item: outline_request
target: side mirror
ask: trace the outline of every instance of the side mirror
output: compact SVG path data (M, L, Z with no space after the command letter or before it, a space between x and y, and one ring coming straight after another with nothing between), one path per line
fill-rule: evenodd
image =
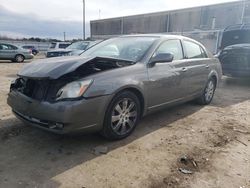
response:
M150 63L150 64L154 64L153 65L157 63L165 63L172 62L174 59L174 55L170 53L162 53L158 54L155 56L151 58Z

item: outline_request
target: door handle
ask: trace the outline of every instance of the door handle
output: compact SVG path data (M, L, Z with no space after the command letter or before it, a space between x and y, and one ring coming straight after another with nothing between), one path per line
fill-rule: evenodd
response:
M211 66L207 65L206 64L205 68L209 68Z
M182 72L185 72L189 69L185 67L183 69L182 67Z

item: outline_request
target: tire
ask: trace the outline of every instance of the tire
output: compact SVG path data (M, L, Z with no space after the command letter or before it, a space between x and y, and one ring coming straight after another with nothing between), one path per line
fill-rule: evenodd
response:
M35 57L38 53L36 52L32 52L32 53Z
M141 106L138 97L133 93L129 91L124 91L115 96L107 109L104 121L103 129L101 133L104 137L110 140L118 140L123 139L127 137L133 132L139 121L141 116Z
M207 105L211 103L213 99L216 88L216 80L214 78L210 78L207 83L202 95L197 99L198 104L203 105Z
M25 59L23 55L16 55L15 58L15 62L19 63L24 62Z

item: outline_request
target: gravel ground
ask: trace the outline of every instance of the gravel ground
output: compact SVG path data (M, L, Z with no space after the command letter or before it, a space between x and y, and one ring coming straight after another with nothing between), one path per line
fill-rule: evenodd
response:
M45 132L25 125L15 118L6 103L8 89L11 81L23 64L0 62L0 183L0 187L8 188L19 187L68 187L72 188L125 187L139 187L202 188L250 188L250 80L225 78L218 89L212 104L205 107L189 103L185 104L145 117L131 136L124 140L116 142L110 142L97 135L60 136ZM95 149L103 150L100 155Z

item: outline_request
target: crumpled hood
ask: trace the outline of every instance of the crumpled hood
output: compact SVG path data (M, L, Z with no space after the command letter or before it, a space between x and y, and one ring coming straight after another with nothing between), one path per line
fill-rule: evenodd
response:
M68 57L61 57L46 59L37 60L25 65L18 73L17 75L23 77L33 78L38 79L57 79L66 74L74 71L79 67L84 64L94 59L93 57L89 58L78 56L70 56Z

